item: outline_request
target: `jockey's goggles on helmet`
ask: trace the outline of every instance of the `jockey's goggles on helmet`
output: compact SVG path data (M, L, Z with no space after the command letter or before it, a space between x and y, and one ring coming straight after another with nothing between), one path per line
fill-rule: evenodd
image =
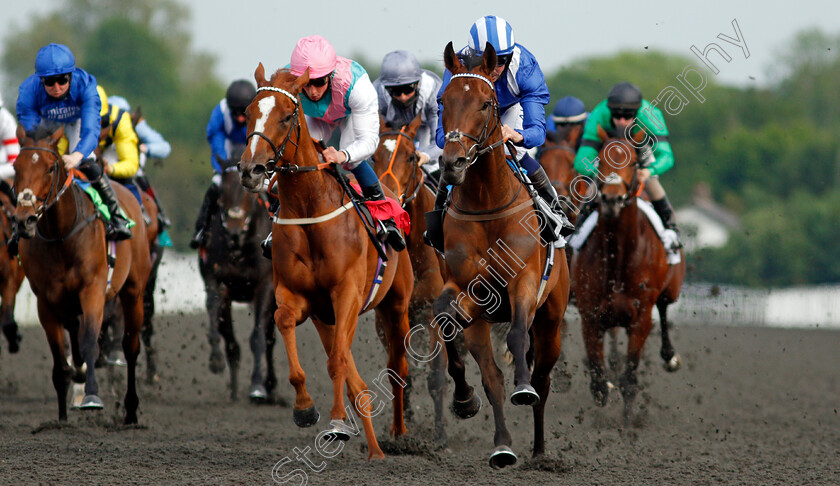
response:
M307 82L306 87L313 87L320 88L326 85L331 77L332 73L329 74L322 77L311 79Z
M231 114L233 117L246 116L246 111L247 107L231 107L230 110Z
M508 53L510 54L506 54L497 56L497 67L505 66L509 63L512 58L512 53Z
M41 78L42 83L46 86L51 87L57 84L62 85L66 85L70 80L70 73L55 75Z
M394 86L388 86L384 89L393 97L410 94L416 91L417 82L412 83Z
M628 119L636 117L637 111L636 109L629 108L612 108L611 113L612 117L618 119Z

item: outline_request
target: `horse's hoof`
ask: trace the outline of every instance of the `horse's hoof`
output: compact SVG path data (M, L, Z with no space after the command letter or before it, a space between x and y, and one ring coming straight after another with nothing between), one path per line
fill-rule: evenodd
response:
M297 426L302 428L309 427L317 423L320 419L320 415L316 407L314 405L309 408L303 410L293 409L293 418L294 422Z
M491 455L489 461L490 466L494 469L499 469L516 464L517 460L517 457L512 450L507 446L503 445L497 447Z
M453 398L452 407L452 411L458 418L465 419L471 418L480 411L482 404L480 397L474 392L469 399L462 401Z
M94 395L85 395L78 409L87 410L99 410L104 408L104 404L98 396Z
M615 388L611 382L604 382L602 386L596 382L592 382L590 386L590 390L597 405L603 408L607 403L608 396L610 390Z
M75 410L79 409L85 396L84 391L84 383L73 383L72 388L72 392L70 404L70 409Z
M119 366L124 367L128 365L123 352L119 350L115 350L110 353L106 360L109 365Z
M680 369L682 365L681 357L677 354L674 354L674 356L664 364L665 370L669 372L674 372Z
M214 374L220 374L224 371L225 367L225 363L223 355L220 353L211 353L209 367L210 371Z
M538 394L532 386L528 384L520 384L512 394L510 398L511 402L515 405L532 406L536 405L540 402L540 398Z
M249 398L252 403L265 403L268 398L268 394L266 388L262 385L252 385L250 389L248 394Z
M347 427L344 421L345 420L335 419L330 421L331 429L325 432L323 437L328 441L337 440L344 442L349 442L350 436L347 432Z

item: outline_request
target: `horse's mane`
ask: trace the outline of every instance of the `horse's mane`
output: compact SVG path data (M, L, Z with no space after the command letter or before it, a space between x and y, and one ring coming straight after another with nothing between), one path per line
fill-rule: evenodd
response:
M26 136L32 139L36 142L50 136L58 130L62 125L54 121L46 120L42 120L41 123L32 129L26 131Z
M285 68L280 68L273 73L268 81L272 84L274 84L274 81L279 78L280 81L286 82L290 82L294 80L298 77L291 73L289 69Z

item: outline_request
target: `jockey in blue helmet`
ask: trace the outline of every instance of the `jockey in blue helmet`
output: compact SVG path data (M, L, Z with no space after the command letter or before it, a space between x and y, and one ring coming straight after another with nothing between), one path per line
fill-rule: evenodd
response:
M515 42L513 30L509 23L500 17L489 15L478 19L470 28L467 46L458 53L461 58L481 56L487 43L493 46L498 57L498 65L490 75L500 107L503 138L511 141L515 145L520 165L524 168L538 193L554 210L563 225L562 234L569 234L574 228L565 218L556 192L544 170L528 151L545 143L546 127L544 106L550 102L550 94L540 67L533 54L520 44ZM442 222L427 222L426 242L436 248L443 248ZM441 215L448 191L446 185L440 185L438 189L433 213ZM445 141L442 119L443 106L439 102L438 109L439 113L436 137L437 146L443 148ZM438 96L439 101L453 74L446 69Z
M559 127L579 125L582 127L585 124L589 114L586 110L583 102L579 99L573 96L566 96L557 102L551 116L547 119L547 132L556 132ZM579 147L581 138L579 133L575 140L575 150Z
M70 49L65 45L52 43L38 50L35 61L36 72L20 84L17 108L18 121L28 131L32 130L43 121L47 120L65 125L65 133L68 143L67 153L62 155L66 169L76 168L86 176L97 191L108 208L111 216L107 229L107 237L116 241L132 237L127 221L121 212L115 195L107 177L103 177L103 169L94 161L93 152L99 142L102 101L97 91L97 83L95 77L75 65L75 59Z

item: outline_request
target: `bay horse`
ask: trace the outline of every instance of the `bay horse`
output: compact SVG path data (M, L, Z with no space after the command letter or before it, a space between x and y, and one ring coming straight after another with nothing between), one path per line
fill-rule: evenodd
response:
M369 296L368 308L374 308L382 320L389 347L387 374L392 386L393 417L391 435L400 436L407 433L403 418L403 387L407 373L404 339L408 331L408 309L413 288L413 275L408 253L387 250L388 261L381 279L377 279L378 253L358 216L347 209L351 207L329 164L319 164L319 153L307 127L299 96L309 79L308 70L298 78L286 70L278 70L267 80L261 62L255 71L258 93L247 109L249 141L240 163L242 185L252 192L260 190L267 175L277 171L272 179L279 195L279 207L272 229L272 256L274 291L277 306L275 322L283 338L289 363L289 376L296 393L293 416L296 425L306 427L318 422L319 414L305 386L305 374L299 362L295 328L309 318L313 321L328 357L327 368L333 384L333 405L330 412L331 428L327 435L334 439L349 440L343 397L345 381L348 396L363 424L370 458L385 457L376 439L371 418L375 397L359 375L350 349L360 313Z
M440 293L443 285L440 259L436 252L422 240L425 229L424 213L433 210L435 195L425 183L425 175L419 164L414 140L422 121L420 114L408 124L402 127L391 127L380 115L380 135L379 144L373 156L374 168L382 184L396 193L402 206L407 211L412 222L412 230L406 237L407 249L411 260L415 282L409 310L409 323L412 330L432 322L434 301ZM431 360L426 382L434 403L435 431L438 446L446 443L444 407L444 397L446 393L446 380L445 376L446 354L438 351ZM430 350L443 350L445 345L437 331L427 328L430 334ZM408 394L409 389L405 390L406 409L410 410Z
M13 354L18 352L21 338L17 324L14 317L14 312L17 294L22 284L24 277L23 269L19 262L18 258L14 257L4 248L10 239L14 222L14 211L15 201L10 201L5 194L0 193L0 238L4 239L0 245L0 324L7 341L9 352Z
M608 383L605 376L603 344L605 331L615 327L626 328L628 336L627 355L624 370L619 379L619 385L624 401L624 421L630 423L633 402L638 388L637 370L645 342L652 328L652 310L655 305L659 312L661 331L661 356L669 373L679 369L681 361L670 341L666 308L678 299L685 272L684 256L676 266L667 264L665 249L652 225L637 203L644 188L638 178L639 165L636 151L646 134L640 130L630 140L623 136L611 139L602 127L598 127L598 135L604 143L600 151L598 215L597 225L581 248L575 252L572 278L580 313L591 381L590 388L597 404L604 407L608 394Z
M572 124L558 127L556 132L548 132L546 141L539 149L537 158L545 170L551 182L558 194L565 202L563 209L570 222L576 225L577 211L580 207L581 197L586 194L586 184L579 177L574 168L574 161L576 154L576 145L583 132L583 124Z
M93 365L99 354L98 337L102 323L105 302L119 295L125 318L125 330L122 342L127 362L127 391L124 399L126 424L136 423L139 400L136 391L135 368L140 345L139 334L143 319L143 293L151 267L147 238L139 205L133 195L121 185L114 185L115 192L128 217L135 221L132 238L115 243L116 252L113 273L109 272L104 224L97 221L97 210L78 186L72 183L74 173L68 173L56 148L64 130L62 126L56 130L42 125L30 135L19 125L17 135L21 143L21 150L16 162L15 188L18 198L15 215L21 240L19 248L21 262L37 302L39 319L48 339L53 359L52 380L56 391L60 421L66 421L67 393L71 372L65 357L64 330L69 331L73 362L78 376L84 368L85 395L80 409L100 409L104 406L99 396Z
M541 240L525 222L536 219L529 191L508 165L503 146L499 103L490 77L497 64L496 50L488 43L478 65L468 69L458 58L450 42L444 50L444 62L452 77L441 98L443 128L446 134L442 158L442 183L454 186L450 195L451 204L444 222L444 290L434 304L437 320L448 317L455 328L462 328L466 346L480 367L483 386L492 406L495 425L494 450L489 459L491 467L501 468L514 464L518 459L510 447L512 442L504 417L505 390L504 377L495 360L490 335L491 324L511 322L506 344L514 358L514 391L510 398L513 405L531 405L534 413L534 457L545 453L544 413L550 389L550 373L561 351L560 326L569 298L569 272L564 250ZM464 366L451 340L447 342L449 371L455 383L453 407L455 414L465 419L477 413L481 402L464 378Z
M240 348L235 337L231 309L232 302L244 302L250 305L254 320L250 341L250 346L253 356L253 366L248 396L255 403L266 401L277 384L272 357L274 344L273 317L276 307L273 295L271 262L262 256L259 244L261 240L271 229L271 222L266 205L259 197L246 191L241 184L237 164L244 150L244 145L233 149L231 160L224 161L219 200L208 224L206 245L199 249L199 270L205 285L207 311L209 316L210 370L214 373L223 373L226 359L230 373L230 398L237 400ZM264 377L262 362L265 356L269 374ZM225 344L223 354L219 344L223 337Z

